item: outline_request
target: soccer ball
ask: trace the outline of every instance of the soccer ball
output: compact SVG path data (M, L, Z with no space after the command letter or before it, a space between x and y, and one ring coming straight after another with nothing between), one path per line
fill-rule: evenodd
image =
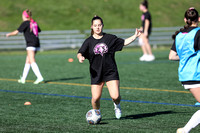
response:
M100 111L95 109L93 109L89 110L86 114L86 121L90 124L96 124L100 123L101 119L101 115Z

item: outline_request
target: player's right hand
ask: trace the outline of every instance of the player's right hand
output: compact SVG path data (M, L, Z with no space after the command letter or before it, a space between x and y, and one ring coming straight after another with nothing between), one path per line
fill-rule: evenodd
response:
M83 63L83 62L85 59L86 58L82 56L80 57L79 58L79 62L82 63Z

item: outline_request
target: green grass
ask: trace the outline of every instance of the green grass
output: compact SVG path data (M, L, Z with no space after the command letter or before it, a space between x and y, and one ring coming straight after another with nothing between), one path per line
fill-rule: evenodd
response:
M125 1L117 0L56 0L0 0L0 23L1 27L0 31L10 31L14 30L18 28L22 21L21 17L22 11L28 8L32 10L33 14L33 18L38 22L42 30L75 30L73 29L83 30L90 29L90 24L91 18L95 15L99 15L104 19L105 27L106 29L127 28L135 28L141 26L141 19L140 21L141 12L139 9L139 5L142 0L123 0ZM192 6L193 6L199 11L200 6L200 2L197 0L149 0L149 9L152 15L153 21L153 27L183 26L184 24L183 18L185 10Z
M38 53L36 59L42 73L47 83L36 85L32 83L36 78L31 70L26 80L30 81L23 85L16 82L23 70L26 52L17 51L13 52L9 51L0 53L0 102L0 132L86 132L123 132L146 133L174 133L176 129L185 125L192 115L199 108L193 107L159 104L141 103L122 101L121 104L123 113L121 121L114 118L113 103L109 100L101 100L101 106L102 120L100 125L88 125L85 119L86 112L92 108L89 99L74 97L65 97L60 95L78 96L83 97L91 97L90 86L83 86L90 84L88 60L81 64L79 64L76 58L76 54L77 50L60 50L58 51L47 51ZM143 101L159 103L165 103L178 104L193 105L196 101L190 93L182 93L186 92L178 81L177 72L178 62L172 62L167 60L169 48L159 48L153 51L156 57L156 61L148 63L137 61L141 54L141 50L136 48L124 48L122 52L117 52L116 57L120 77L121 95L123 100ZM110 98L107 88L104 88L102 98ZM30 101L33 105L27 106L23 105L26 101ZM198 127L192 130L193 133L198 133L200 128ZM66 60L69 58L75 58L74 62L70 63ZM58 94L58 96L46 95L48 94ZM1 90L13 91L15 92L6 92ZM124 89L129 86L132 89ZM70 82L74 84L69 85Z

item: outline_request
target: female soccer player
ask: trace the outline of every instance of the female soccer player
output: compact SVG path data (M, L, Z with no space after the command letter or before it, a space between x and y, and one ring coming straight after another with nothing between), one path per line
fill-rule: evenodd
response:
M125 39L125 40L117 37L114 35L103 33L103 26L104 26L102 18L98 16L94 16L91 22L91 36L85 40L78 52L77 57L80 63L84 63L82 62L86 59L88 59L90 63L91 87L92 99L91 101L93 109L98 109L100 112L100 98L102 94L102 90L105 82L107 86L111 97L114 103L115 111L115 115L117 119L120 119L121 115L121 111L120 102L121 98L119 88L119 76L114 56L116 51L121 51L123 47L129 44L135 40L141 33L140 31L136 29L135 34L129 38Z
M179 60L179 67L178 69L179 79L184 87L184 88L189 90L193 95L198 102L200 102L200 51L200 29L198 26L199 20L200 22L199 15L199 14L196 9L192 8L190 8L185 12L185 16L184 20L186 24L184 27L179 30L181 31L176 31L174 35L172 37L174 40L174 44L173 44L169 54L169 60ZM198 111L194 114L195 118L196 119L192 118L191 119L185 127L177 130L177 132L182 133L188 133L189 131L200 123L200 115L195 115L200 113Z
M16 35L20 32L23 32L25 37L26 43L26 45L27 55L25 64L22 77L17 81L20 83L25 84L25 81L29 71L30 68L30 66L37 77L37 79L34 83L34 84L38 84L42 82L44 80L41 74L37 64L36 63L35 56L37 51L39 50L40 46L39 38L38 33L39 32L41 31L39 27L36 22L32 19L32 14L30 10L28 9L26 10L24 10L22 14L23 23L20 25L18 29L10 33L6 34L7 37Z
M177 129L177 133L189 133L191 129L197 127L195 126L199 125L200 121L200 110L199 110L195 112L185 126L182 128Z
M143 13L141 17L142 25L142 27L140 28L143 32L143 33L139 38L139 45L141 46L143 53L143 55L138 59L141 61L151 61L155 60L155 56L152 54L151 47L149 43L149 37L151 33L152 26L151 15L149 11L148 10L148 2L149 1L145 0L140 4L140 9Z

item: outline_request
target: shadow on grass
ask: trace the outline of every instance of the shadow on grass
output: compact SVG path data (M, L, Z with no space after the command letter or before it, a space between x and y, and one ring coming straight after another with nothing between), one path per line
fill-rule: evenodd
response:
M55 79L49 80L45 80L45 83L58 81L62 81L73 80L83 79L85 77L74 77L72 78L67 78Z
M102 121L98 124L100 125L104 125L109 123L107 122L102 122Z
M125 116L120 118L120 120L133 119L139 119L149 117L153 117L158 115L162 115L169 114L177 113L179 112L169 111L160 111L160 112L146 113L142 114L128 115ZM103 121L108 120L118 120L115 118L110 118L106 119L101 120Z
M163 111L159 112L147 113L142 114L130 115L124 116L126 117L121 117L121 119L138 119L142 118L151 117L159 115L170 114L176 113L178 112L168 111Z
M169 60L168 56L164 57L158 57L154 60L156 61L157 60L162 60L163 61L164 60L169 61Z

